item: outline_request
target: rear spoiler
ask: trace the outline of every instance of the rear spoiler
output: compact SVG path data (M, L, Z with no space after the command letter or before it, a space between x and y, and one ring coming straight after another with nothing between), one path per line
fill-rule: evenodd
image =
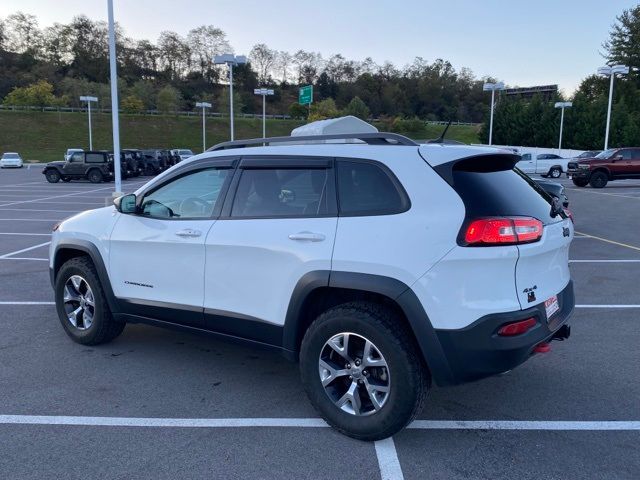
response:
M510 170L514 168L517 162L521 159L521 155L513 154L498 153L494 154L483 154L462 158L449 162L435 166L434 169L446 182L453 186L453 172L457 170L461 171L478 172L489 172L506 170Z

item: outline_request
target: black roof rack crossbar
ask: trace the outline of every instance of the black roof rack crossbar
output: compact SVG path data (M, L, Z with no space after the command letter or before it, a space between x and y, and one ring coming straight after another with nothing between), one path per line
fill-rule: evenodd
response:
M345 139L359 140L370 145L390 145L419 146L416 142L404 136L393 133L379 132L381 133L356 133L317 135L295 136L290 136L263 138L259 138L231 141L220 143L206 150L207 152L255 146L283 143L302 144L316 141L329 140L340 140Z

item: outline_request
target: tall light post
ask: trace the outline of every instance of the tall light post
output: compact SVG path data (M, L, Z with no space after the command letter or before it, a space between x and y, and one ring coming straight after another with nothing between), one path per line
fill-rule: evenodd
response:
M112 121L114 158L115 192L112 193L114 197L122 195L121 182L120 148L119 129L118 95L117 88L117 70L115 44L115 35L113 5L113 0L108 0L108 16L109 38L110 73L111 93Z
M561 155L562 143L563 128L564 114L565 108L569 108L572 107L572 102L556 102L554 106L561 109L561 118L560 127L559 140L558 155Z
M226 64L229 68L230 101L230 138L232 142L234 139L234 127L233 96L233 67L239 65L246 64L247 62L246 56L242 56L240 55L236 56L232 54L224 54L214 56L214 64L219 65Z
M87 102L88 110L88 119L89 141L89 151L93 150L92 143L92 134L91 111L91 102L98 102L98 98L94 96L79 96L80 101Z
M211 108L213 104L206 102L196 102L195 106L198 108L202 108L202 132L203 148L203 152L206 151L206 137L205 122L206 114L205 112L206 108Z
M612 66L605 66L598 68L597 73L604 76L610 76L610 87L609 92L607 116L605 137L604 150L608 150L608 145L610 126L610 120L612 108L612 103L614 84L614 79L617 74L624 75L629 73L629 67L624 65L616 65Z
M489 141L489 145L492 145L493 119L494 115L495 97L495 92L506 89L503 82L494 83L490 83L488 82L483 84L483 91L491 91L491 99L490 122Z
M260 89L254 89L254 94L262 96L263 102L263 138L266 138L266 96L270 96L274 95L274 89L258 88Z

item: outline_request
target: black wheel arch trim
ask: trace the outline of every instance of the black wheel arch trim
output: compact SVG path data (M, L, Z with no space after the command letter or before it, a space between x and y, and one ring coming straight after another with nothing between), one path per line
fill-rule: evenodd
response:
M90 257L95 267L103 290L106 296L110 310L115 313L120 311L120 304L114 294L105 264L97 246L89 241L80 239L64 239L57 244L53 256L53 265L50 269L50 278L52 286L55 288L57 274L63 263L60 254L66 250L73 250L82 252Z
M406 317L430 371L433 379L437 385L448 385L456 383L441 344L428 316L418 298L411 288L401 281L390 277L371 274L335 271L312 271L302 277L294 289L287 313L283 333L283 350L287 353L296 355L299 348L297 341L305 300L315 289L324 287L357 290L382 295L396 302Z

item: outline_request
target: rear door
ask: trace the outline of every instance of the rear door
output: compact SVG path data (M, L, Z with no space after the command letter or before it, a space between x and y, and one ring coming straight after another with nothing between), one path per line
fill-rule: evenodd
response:
M204 307L208 327L219 332L279 344L287 309L295 287L303 276L310 272L330 271L337 220L333 160L325 158L273 157L254 157L242 159L230 190L236 195L225 203L223 214L208 234L206 241L205 294Z

